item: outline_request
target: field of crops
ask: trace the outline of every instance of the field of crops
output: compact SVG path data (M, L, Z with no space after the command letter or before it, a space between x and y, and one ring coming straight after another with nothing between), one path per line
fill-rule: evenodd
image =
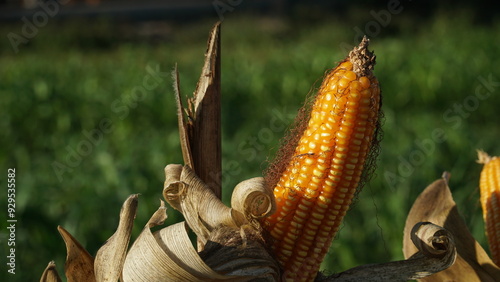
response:
M345 57L347 48L358 43L361 31L371 36L371 47L378 57L374 72L381 84L383 97L384 133L376 174L366 186L349 212L324 264L326 272L337 272L362 264L402 259L402 233L407 213L418 194L445 171L451 172L451 190L465 221L478 241L487 249L479 200L478 182L481 166L476 163L476 149L481 148L493 155L499 155L500 57L500 21L477 22L477 15L464 11L440 11L423 20L404 10L382 22L368 10L357 10L355 16L300 22L288 19L227 14L222 25L222 76L223 198L227 203L233 186L241 180L260 175L305 97L318 83L326 70ZM183 162L178 139L174 98L170 72L176 62L179 68L182 94L187 95L194 90L203 62L207 36L214 20L202 20L179 24L161 22L116 24L112 20L94 20L54 21L39 29L35 37L19 45L17 54L6 36L11 32L22 34L22 24L1 26L0 59L0 170L6 177L8 168L16 168L16 281L33 281L38 279L49 261L54 259L62 274L66 252L63 242L57 231L58 224L67 229L93 254L115 230L121 205L129 194L141 193L133 237L137 236L159 204L164 180L163 169L167 164ZM8 230L2 217L0 234L3 248L7 249ZM168 224L182 220L170 207ZM6 193L1 192L1 207L6 203ZM7 275L3 262L0 277Z

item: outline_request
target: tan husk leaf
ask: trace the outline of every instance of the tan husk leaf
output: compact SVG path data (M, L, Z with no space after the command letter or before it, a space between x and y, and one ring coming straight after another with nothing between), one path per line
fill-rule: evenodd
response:
M96 281L94 273L94 260L92 257L71 234L62 227L58 225L58 230L62 237L65 243L67 251L67 254L65 266L65 274L68 282L91 282Z
M56 266L54 261L50 261L42 274L41 279L40 277L40 282L60 282L62 281L57 271Z
M274 195L271 189L266 185L263 177L256 177L241 182L235 186L232 194L231 203L232 208L245 215L247 220L251 221L268 216L275 212L275 204Z
M450 233L441 227L428 222L420 222L414 226L410 235L412 239L419 251L406 260L377 264L368 264L353 268L341 273L333 275L327 278L317 278L317 281L341 281L345 282L350 281L404 281L421 278L443 270L449 267L454 263L456 256L456 252L453 237Z
M444 173L442 178L437 180L428 186L419 196L415 201L407 217L405 228L405 235L403 243L403 250L405 257L411 256L417 251L407 235L410 229L416 222L423 221L429 221L442 226L452 234L455 241L457 252L456 262L450 268L420 280L423 281L500 281L500 270L491 260L487 254L477 241L472 236L463 220L458 212L456 204L453 199L448 185L449 173Z
M138 194L135 194L128 197L121 208L118 227L116 231L97 252L95 259L94 266L95 276L97 281L116 281L120 278L128 247L138 204Z
M207 264L220 274L225 274L225 279L235 279L239 281L245 281L255 279L262 281L275 281L279 276L279 267L275 260L270 256L261 236L260 226L255 219L265 216L274 211L275 202L272 192L266 186L262 177L258 177L243 181L235 187L231 201L233 208L226 207L215 195L206 184L201 181L188 166L174 165L169 165L165 168L166 178L163 194L166 200L175 208L182 212L188 225L204 243L205 248L200 254ZM170 240L177 240L177 237L170 237ZM190 265L191 268L198 268Z
M165 168L166 179L163 192L164 197L171 206L182 212L189 226L196 234L200 240L204 243L209 239L210 233L215 227L222 226L226 226L238 229L241 225L250 223L247 219L257 218L268 214L274 210L274 203L272 192L264 186L263 178L254 178L240 183L235 189L232 203L234 208L232 209L224 205L207 186L196 175L188 166L175 165L171 164Z
M225 276L220 275L210 269L200 258L193 246L187 234L185 222L178 223L167 227L153 233L151 231L152 227L163 224L166 218L166 209L163 201L161 201L161 206L150 219L145 227L130 249L125 261L122 276L122 281L209 281L215 279L224 279Z

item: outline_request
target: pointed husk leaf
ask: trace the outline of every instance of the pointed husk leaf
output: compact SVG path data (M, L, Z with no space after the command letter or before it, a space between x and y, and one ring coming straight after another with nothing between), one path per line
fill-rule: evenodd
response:
M62 281L57 271L56 266L54 261L50 261L42 274L40 281L41 282L60 282Z
M62 227L58 225L58 230L64 241L66 246L67 252L65 267L65 274L68 282L92 282L96 281L94 273L94 259L71 234Z
M128 197L121 208L118 227L116 231L98 251L95 258L94 267L96 279L98 281L116 281L120 278L128 247L138 204L138 194L135 194Z

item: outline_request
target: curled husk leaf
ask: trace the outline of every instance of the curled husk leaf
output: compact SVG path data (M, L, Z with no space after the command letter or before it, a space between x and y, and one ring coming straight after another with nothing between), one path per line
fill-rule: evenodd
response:
M359 266L326 278L318 277L316 281L340 281L344 282L351 281L405 281L422 278L431 275L449 267L454 263L456 256L456 251L453 237L448 231L441 227L428 222L420 222L415 225L410 235L418 252L406 260L396 261L378 264L371 264Z
M167 217L163 200L160 207L151 218L146 225L141 233L132 246L126 258L122 275L123 281L209 281L215 279L222 279L225 277L211 270L201 259L194 248L187 234L187 228L185 222L178 223L167 227L153 233L150 228L163 224Z
M190 253L185 255L185 259L175 262L184 268L189 267L191 274L194 269L209 269L221 277L209 279L244 281L276 281L279 277L279 268L277 263L269 254L261 234L260 226L256 220L261 217L266 216L274 211L274 199L272 193L266 186L263 178L259 177L250 179L242 182L235 187L231 202L232 208L225 206L215 195L206 184L202 182L188 166L174 165L169 165L165 168L166 178L163 193L164 197L171 206L182 212L186 220L187 226L177 230L180 234L161 237L167 240L180 241L182 237L186 239L181 249L191 249ZM192 246L185 231L188 225L206 246L199 256ZM190 281L194 281L200 277L189 277ZM207 264L203 268L198 260ZM192 266L195 262L199 266ZM182 279L188 279L184 275ZM202 277L207 281L208 277Z
M441 179L436 180L425 189L415 201L407 217L405 228L405 234L403 242L403 250L405 257L411 257L416 252L416 248L421 244L428 244L424 242L416 242L406 234L412 234L413 232L407 232L418 222L432 222L443 227L453 236L456 247L457 255L455 263L450 267L440 272L421 279L423 281L499 281L500 273L500 268L494 264L482 247L474 238L468 229L464 221L458 212L458 208L452 196L448 183L449 177L449 173L445 172ZM436 246L440 246L438 242L433 242Z
M247 180L237 185L233 193L232 202L233 209L225 206L215 195L196 175L188 166L174 165L168 165L165 169L166 179L163 192L164 197L170 205L181 212L184 216L189 226L203 243L207 241L215 227L221 226L225 226L237 229L243 225L248 224L255 219L269 214L273 212L275 203L272 192L264 185L264 179L260 177Z

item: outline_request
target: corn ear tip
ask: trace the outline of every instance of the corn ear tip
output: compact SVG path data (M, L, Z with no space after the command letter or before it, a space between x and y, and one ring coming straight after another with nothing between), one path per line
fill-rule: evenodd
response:
M353 48L353 50L349 53L348 58L353 64L353 70L357 75L362 76L370 76L373 69L376 63L376 57L374 53L368 50L370 40L366 36L365 35L359 45Z

